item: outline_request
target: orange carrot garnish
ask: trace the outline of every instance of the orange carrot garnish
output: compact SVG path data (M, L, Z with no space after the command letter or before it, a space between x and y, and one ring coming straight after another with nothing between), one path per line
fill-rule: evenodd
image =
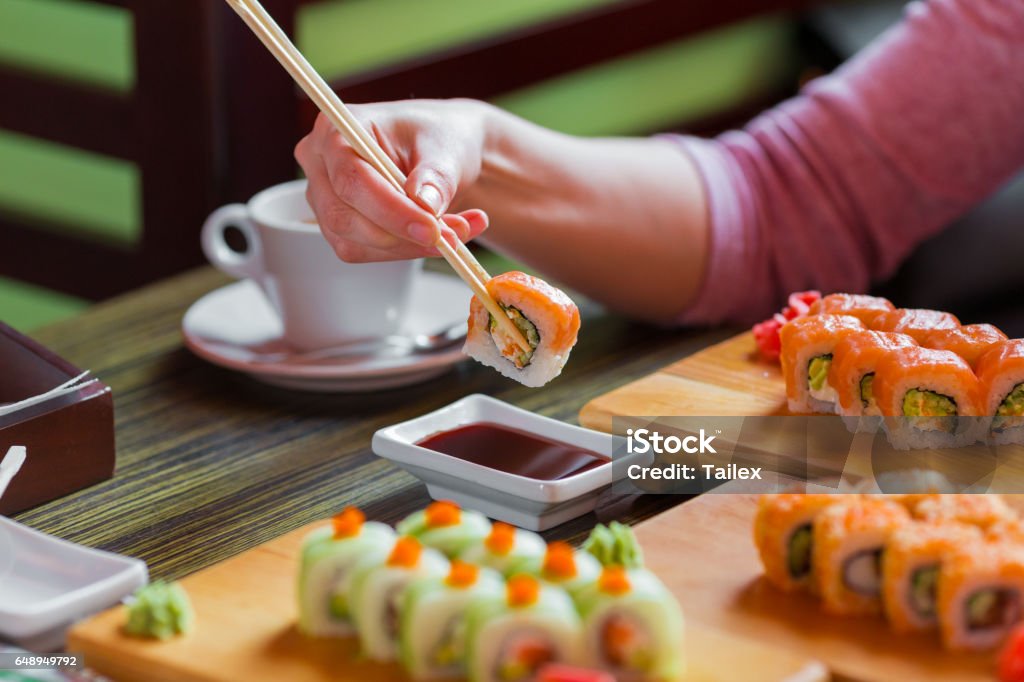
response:
M519 607L530 606L538 601L540 589L540 583L536 578L524 574L520 574L509 579L507 585L507 600L510 607Z
M395 544L387 560L387 565L395 567L412 568L418 564L422 551L422 545L418 540L412 537L405 536L398 539Z
M512 549L515 543L515 527L506 523L496 522L492 527L492 529L485 541L485 545L490 552L497 555L507 555Z
M341 512L333 517L332 521L335 539L349 538L358 535L365 521L365 515L362 511L355 507L350 506L346 508Z
M629 592L631 588L629 577L624 567L616 565L605 567L599 579L599 588L602 592L613 595L620 595Z
M458 524L460 521L461 511L458 505L450 501L435 501L429 505L425 510L426 525L431 528L450 526Z
M453 560L451 566L446 582L449 586L459 588L465 588L474 585L477 581L479 573L479 567L473 564L457 560Z
M562 541L556 541L548 544L543 567L544 574L559 580L567 580L576 577L577 573L574 551L571 545Z

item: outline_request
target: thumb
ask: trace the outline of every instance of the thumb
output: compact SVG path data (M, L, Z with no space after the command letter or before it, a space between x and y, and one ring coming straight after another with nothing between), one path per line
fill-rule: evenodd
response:
M436 216L441 216L446 212L453 200L459 184L460 174L455 163L442 159L423 159L416 166L409 175L405 187L406 191L416 202Z

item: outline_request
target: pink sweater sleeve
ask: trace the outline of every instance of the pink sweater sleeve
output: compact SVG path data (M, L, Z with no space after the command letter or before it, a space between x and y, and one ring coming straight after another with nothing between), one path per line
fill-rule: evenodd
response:
M910 4L903 21L833 74L814 81L799 96L757 117L744 130L725 133L716 139L678 138L699 168L708 197L711 226L711 248L703 285L680 321L687 324L750 321L765 317L782 305L789 291L808 289L862 292L874 281L889 276L912 249L1001 185L1024 161L1024 0L932 0Z

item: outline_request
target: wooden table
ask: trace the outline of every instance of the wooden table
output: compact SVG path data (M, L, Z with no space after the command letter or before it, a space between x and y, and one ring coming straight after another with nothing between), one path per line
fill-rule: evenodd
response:
M228 282L223 276L205 267L97 306L78 317L38 331L32 336L84 369L88 368L114 388L119 471L111 481L18 515L17 520L65 539L145 559L154 578L177 579L335 512L347 504L361 505L370 517L392 523L429 501L420 481L370 452L374 430L425 413L474 392L486 393L542 414L574 422L581 405L594 397L728 336L736 330L674 332L637 324L586 305L580 341L562 377L543 389L526 389L473 362L461 363L454 372L422 385L370 394L342 395L303 394L273 388L199 360L183 347L179 323L188 306L201 295ZM547 532L551 538L578 539L599 520L638 521L682 501L679 496L607 497L596 516L583 517Z

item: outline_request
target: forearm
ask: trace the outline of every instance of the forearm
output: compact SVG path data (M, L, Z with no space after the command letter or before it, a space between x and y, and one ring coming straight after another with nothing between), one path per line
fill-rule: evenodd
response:
M459 194L456 208L481 207L491 215L491 226L483 238L486 244L605 304L640 318L665 322L674 320L695 296L702 279L708 246L708 223L702 184L692 161L672 143L661 139L583 139L552 132L497 110L488 109L483 164L479 178Z

